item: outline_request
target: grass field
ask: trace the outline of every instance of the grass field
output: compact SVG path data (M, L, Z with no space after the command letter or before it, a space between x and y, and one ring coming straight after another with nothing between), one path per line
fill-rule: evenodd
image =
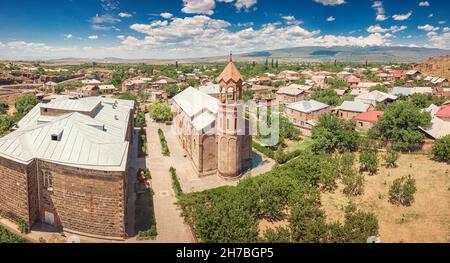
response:
M427 155L402 155L398 161L399 167L391 169L381 167L377 175L365 177L366 183L363 196L348 198L342 193L342 184L332 193L322 193L322 204L329 220L343 220L343 207L352 200L358 207L366 211L374 212L378 217L380 229L381 242L450 242L450 168L449 164L433 162ZM409 207L392 205L388 200L389 187L394 179L411 174L416 178L417 190L414 203Z

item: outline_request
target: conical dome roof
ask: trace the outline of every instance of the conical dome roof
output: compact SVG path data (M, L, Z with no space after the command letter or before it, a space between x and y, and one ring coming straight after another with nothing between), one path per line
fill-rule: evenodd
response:
M243 78L238 69L232 60L230 55L230 60L228 64L220 75L218 79L219 82L223 81L228 83L228 82L232 81L236 83L240 81L243 81Z

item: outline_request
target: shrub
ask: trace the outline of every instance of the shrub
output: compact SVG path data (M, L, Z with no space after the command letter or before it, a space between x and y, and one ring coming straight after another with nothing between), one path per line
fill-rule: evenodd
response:
M165 156L170 156L170 150L169 150L167 142L163 131L159 128L158 131L159 136L162 149L162 155Z
M414 200L414 195L416 191L416 182L414 178L410 175L406 176L399 178L395 179L390 187L389 192L389 201L393 204L399 205L410 206Z
M433 146L432 152L433 158L437 161L450 163L450 135L448 135L438 140L437 139Z
M344 193L349 196L354 196L359 195L363 193L365 181L364 176L359 174L353 169L350 171L342 177L342 182L345 186L343 190Z
M29 243L29 241L13 233L0 225L0 243Z
M145 116L144 112L139 112L136 114L135 121L135 127L141 127L145 126L146 122L145 120Z
M178 196L182 195L183 191L182 190L181 185L177 176L176 170L175 168L171 166L169 170L171 175L172 181L172 186L175 193Z
M266 156L272 159L275 159L274 152L274 151L267 147L263 146L260 144L254 141L252 143L252 147L256 149L258 151L262 153Z
M31 232L30 228L27 222L23 219L19 219L17 223L18 223L18 227L20 232L23 234L27 234Z
M137 240L147 240L151 239L154 240L156 238L157 234L157 230L155 225L152 225L149 230L139 231L137 236Z
M386 153L384 156L384 161L386 162L386 166L389 168L393 168L397 167L397 163L396 163L400 155L400 153L391 148L388 148Z
M147 141L146 134L145 130L141 130L140 132L139 130L138 145L138 157L143 157L147 156Z

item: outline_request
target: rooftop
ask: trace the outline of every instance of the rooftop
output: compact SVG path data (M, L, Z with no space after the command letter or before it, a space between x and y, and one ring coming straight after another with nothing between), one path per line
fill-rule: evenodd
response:
M384 115L384 112L382 111L367 111L369 112L364 112L359 114L354 117L354 120L364 121L369 122L376 123L380 117Z
M307 101L301 101L289 104L286 107L293 110L302 112L307 113L317 111L328 108L330 106L328 105L314 100L311 100Z
M98 97L90 97L78 100L88 105L101 103L101 109L92 117L76 112L67 113L57 116L40 116L40 109L44 104L38 104L20 121L16 130L0 139L0 156L22 163L28 164L35 158L64 165L95 170L114 171L125 171L129 142L125 139L130 117L130 111L134 106L134 101L115 100ZM66 98L59 102L63 106L67 105L62 101L71 99Z

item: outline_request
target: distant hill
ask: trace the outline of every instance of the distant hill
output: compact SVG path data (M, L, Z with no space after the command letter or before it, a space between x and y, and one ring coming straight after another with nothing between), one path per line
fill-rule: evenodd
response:
M424 73L427 75L437 77L443 77L449 79L450 79L450 55L446 55L448 56L434 57L430 58L425 61L418 62L415 67L415 68Z
M238 61L263 61L268 58L271 59L277 59L281 62L327 62L336 60L343 62L366 62L364 61L384 63L393 62L397 63L402 62L415 62L424 60L433 57L450 55L450 50L446 50L433 48L409 47L401 47L397 46L389 47L383 47L379 46L375 47L322 47L310 46L308 47L300 47L261 51L234 55L234 59ZM49 60L50 63L80 63L87 62L110 63L123 63L134 64L143 63L162 64L173 63L177 60L181 63L197 63L220 62L225 62L228 56L219 56L215 57L206 57L200 58L178 59L126 59L113 57L109 57L101 59L79 58L68 58Z
M407 47L332 47L328 48L320 47L297 47L295 48L290 48L273 50L261 52L257 52L240 55L240 57L255 58L260 54L266 58L277 58L283 60L299 60L323 62L335 60L349 62L364 62L367 60L370 62L414 62L437 56L450 55L450 50L437 49L433 48Z

